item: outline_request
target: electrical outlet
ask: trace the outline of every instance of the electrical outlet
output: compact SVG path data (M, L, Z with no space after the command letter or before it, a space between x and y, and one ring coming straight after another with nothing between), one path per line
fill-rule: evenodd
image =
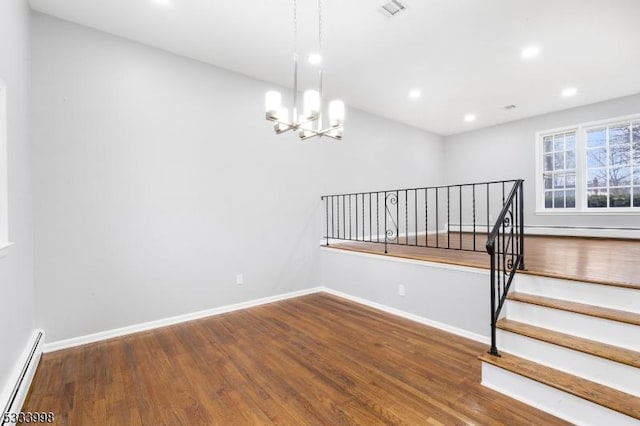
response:
M401 284L399 284L398 287L398 295L403 296L405 296L405 286Z
M237 274L236 277L236 284L238 285L242 285L243 283L243 274Z

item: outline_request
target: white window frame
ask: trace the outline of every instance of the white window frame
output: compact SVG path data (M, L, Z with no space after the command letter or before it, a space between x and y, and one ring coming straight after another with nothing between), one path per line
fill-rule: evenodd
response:
M2 79L0 79L0 257L6 255L8 247L13 244L9 242L8 233L8 182L7 141L7 89L6 85Z
M587 208L587 192L586 175L587 171L586 156L586 143L587 131L595 127L610 126L623 122L640 120L640 113L613 118L589 122L536 132L535 137L535 169L536 207L535 214L540 215L640 215L640 207L617 207ZM576 131L576 167L575 208L546 208L544 197L544 180L543 175L544 171L543 156L544 151L543 142L544 137L552 134L569 132Z

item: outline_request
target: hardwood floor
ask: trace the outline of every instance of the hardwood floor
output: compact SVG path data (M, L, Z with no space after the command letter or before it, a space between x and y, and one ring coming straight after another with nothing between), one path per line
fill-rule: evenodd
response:
M602 284L611 284L640 289L640 268L637 263L640 258L640 240L624 239L586 238L525 235L525 273L560 278L571 279ZM484 268L488 268L489 260L486 252L472 252L405 245L388 245L388 255L398 257ZM384 244L346 241L329 245L333 248L377 254L384 254ZM454 248L473 248L473 235L466 233L452 233L449 239L445 233L439 236L438 245L446 247L448 243ZM477 234L476 239L476 247L481 250L486 242L486 234ZM432 235L428 244L436 245L436 237ZM425 244L424 236L419 236L418 244ZM414 243L410 238L409 243Z
M331 424L409 424L432 425L474 424L483 425L553 425L565 423L549 415L481 386L479 354L487 350L484 345L332 296L321 293L225 314L151 331L43 355L23 410L30 411L53 411L58 425L144 425Z

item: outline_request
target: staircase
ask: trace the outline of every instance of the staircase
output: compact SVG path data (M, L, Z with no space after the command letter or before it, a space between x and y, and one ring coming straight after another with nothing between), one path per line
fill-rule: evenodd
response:
M502 318L497 321L497 346L501 356L482 354L482 384L573 423L583 425L640 425L640 285L597 284L543 277L518 273L507 296Z

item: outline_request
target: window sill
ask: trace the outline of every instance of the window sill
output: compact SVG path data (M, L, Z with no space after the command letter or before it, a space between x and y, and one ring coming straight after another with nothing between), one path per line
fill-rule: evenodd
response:
M15 244L11 242L0 242L0 258L1 258L7 255L9 247L13 246Z
M634 209L620 208L622 209L608 210L553 210L539 209L535 211L535 215L550 216L558 215L559 216L606 216L619 216L636 215L640 215L640 209Z

